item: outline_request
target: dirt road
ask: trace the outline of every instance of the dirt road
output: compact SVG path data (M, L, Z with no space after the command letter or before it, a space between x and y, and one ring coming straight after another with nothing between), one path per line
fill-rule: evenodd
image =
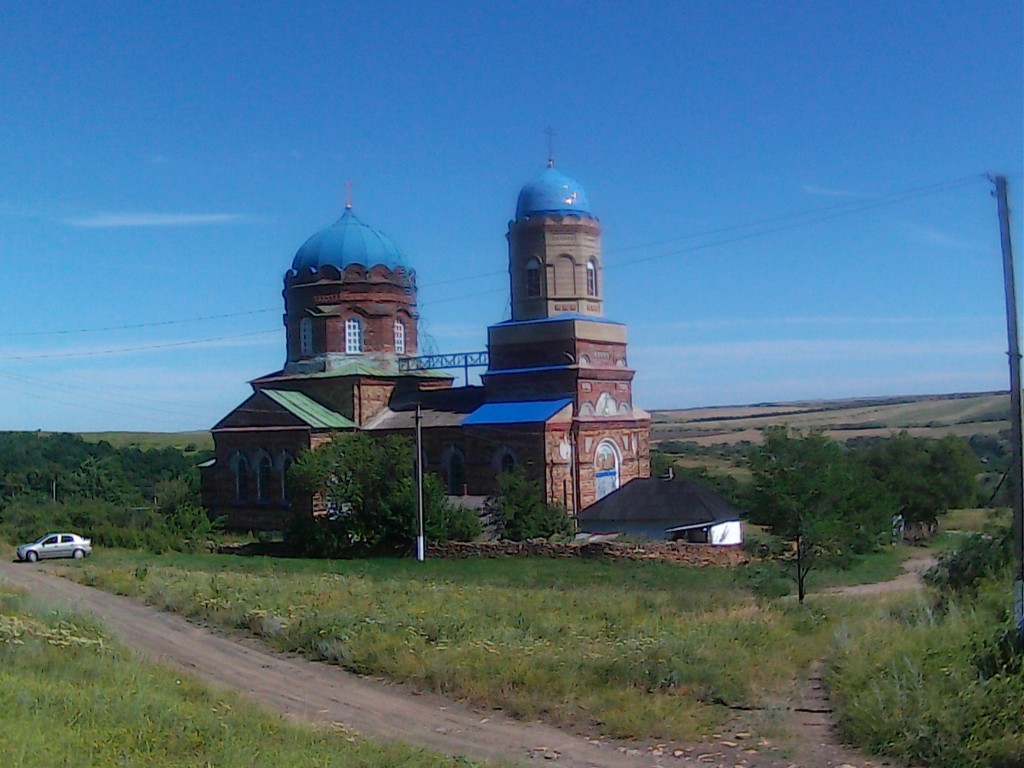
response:
M438 752L483 760L499 758L519 765L545 759L570 768L647 768L654 766L721 768L859 768L886 764L831 752L820 743L803 753L799 747L784 757L774 745L751 739L741 723L698 744L638 745L588 739L543 724L517 722L499 712L475 710L437 696L416 694L400 686L347 673L340 668L266 650L253 640L222 636L129 598L113 595L60 578L49 564L27 565L0 560L0 582L20 588L45 601L64 605L76 612L97 617L127 646L149 659L177 666L208 684L243 692L262 704L295 719L320 724L339 723L366 737L405 742Z

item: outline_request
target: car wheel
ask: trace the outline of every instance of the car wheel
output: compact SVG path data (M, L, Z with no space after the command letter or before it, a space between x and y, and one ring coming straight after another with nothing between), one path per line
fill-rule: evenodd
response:
M84 558L85 554L84 550L80 549L75 549L72 555L74 559L80 559Z
M26 554L26 560L29 562L36 562L38 559L38 553L34 551L30 550Z

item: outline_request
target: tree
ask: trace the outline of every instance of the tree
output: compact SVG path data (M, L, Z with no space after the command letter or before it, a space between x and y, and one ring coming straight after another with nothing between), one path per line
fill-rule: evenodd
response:
M915 438L904 430L888 439L879 441L867 449L864 459L873 476L885 486L893 503L892 514L901 514L907 523L933 522L939 513L975 502L978 491L977 474L981 466L964 440L951 434L939 440Z
M540 482L530 480L519 466L504 472L499 477L497 493L489 502L504 525L503 537L517 541L540 537L548 538L554 535L572 533L572 524L563 507L545 502Z
M301 512L289 530L289 542L297 551L310 555L328 556L375 550L406 551L417 534L417 492L413 470L413 446L407 438L391 435L380 440L360 432L335 434L330 441L300 455L289 471L289 480L298 492L312 494L327 513L317 520ZM441 484L431 475L424 478L424 522L429 539L474 538L480 534L480 525L475 513L468 510L453 510L447 503Z
M650 453L650 473L651 477L663 477L667 475L669 470L675 471L676 464L674 456L664 451L654 449Z
M875 548L890 529L891 518L887 506L884 490L860 462L853 460L843 447L818 432L792 435L785 426L765 429L763 444L752 453L751 522L765 526L775 535L792 543L799 601L804 601L807 574L824 560L841 567L849 566L856 556Z

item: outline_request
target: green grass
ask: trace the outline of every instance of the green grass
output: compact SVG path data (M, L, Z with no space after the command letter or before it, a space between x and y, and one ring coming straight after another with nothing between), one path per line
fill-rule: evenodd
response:
M1023 691L1019 673L982 685L971 660L979 656L979 637L1006 622L1009 587L969 603L945 602L939 609L922 594L856 598L823 595L801 607L795 600L756 599L748 589L753 580L745 569L690 569L658 563L517 558L417 563L411 560L308 561L199 555L156 556L107 550L68 572L109 590L142 596L152 604L231 631L252 633L272 646L480 705L610 736L645 739L696 739L736 721L736 706L761 709L746 721L746 730L784 744L778 714L786 710L814 660L830 660L829 684L844 736L869 751L932 766L1019 767L1024 753L1018 735ZM816 587L891 578L912 548L896 547L869 558L849 574L822 572Z
M112 766L253 768L390 767L421 768L470 765L464 760L442 757L401 746L388 746L357 738L343 730L303 727L271 714L237 696L207 688L168 668L143 663L110 641L103 629L91 621L49 610L13 592L0 590L0 709L3 713L0 746L5 765L20 768L39 766Z
M829 683L841 733L870 751L883 752L913 764L939 768L1018 768L1024 764L1024 675L1018 650L1004 640L1014 634L1006 614L1011 597L1010 579L989 581L978 595L937 606L922 596L891 598L864 604L864 619L838 628Z
M940 530L944 532L980 532L990 525L1003 523L1008 524L1010 520L1009 509L995 509L973 508L953 510L939 517Z
M727 705L777 706L828 641L829 615L807 618L817 610L767 604L750 594L741 575L725 569L688 569L661 563L520 559L415 562L411 560L313 561L254 559L197 555L153 556L104 552L74 572L89 583L111 590L143 596L150 603L227 629L254 633L273 646L337 664L359 673L379 675L482 706L499 707L522 719L540 718L624 738L694 739L719 726L728 715Z
M144 450L172 447L185 451L212 451L214 447L212 435L209 431L199 431L195 432L103 432L79 433L84 441L94 443L104 441L109 443L116 448L134 447Z
M812 571L808 574L807 581L808 590L813 592L832 587L875 583L892 580L903 573L902 564L913 554L913 548L901 544L867 554L861 558L849 569L824 568Z

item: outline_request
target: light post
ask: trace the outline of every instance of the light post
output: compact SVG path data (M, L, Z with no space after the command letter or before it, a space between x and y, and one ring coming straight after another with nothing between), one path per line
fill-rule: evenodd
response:
M418 533L416 545L417 561L423 562L425 558L424 517L423 482L423 457L421 424L422 416L420 403L417 403L415 413L415 433L417 501Z

